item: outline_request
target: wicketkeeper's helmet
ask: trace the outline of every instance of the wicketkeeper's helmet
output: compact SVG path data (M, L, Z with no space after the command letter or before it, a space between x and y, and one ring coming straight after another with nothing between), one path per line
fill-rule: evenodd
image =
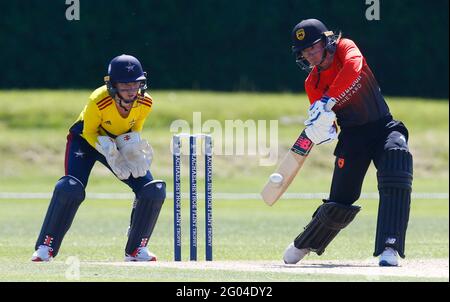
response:
M302 55L303 50L312 46L321 41L323 41L325 45L324 54L324 58L326 54L325 50L333 54L336 50L336 44L338 37L333 31L329 31L325 25L320 21L316 19L308 19L302 21L295 26L292 32L292 50L295 56L297 64L304 70L310 71L312 67Z
M115 87L115 83L121 83L140 82L141 84L140 88L142 96L147 88L147 74L143 70L142 66L138 59L130 55L123 54L112 59L108 67L108 74L104 79L108 89L109 94L113 97L116 95L117 91Z

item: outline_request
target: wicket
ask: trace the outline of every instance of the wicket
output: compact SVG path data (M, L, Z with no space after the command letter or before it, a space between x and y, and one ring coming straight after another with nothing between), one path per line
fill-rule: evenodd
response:
M174 186L174 261L181 261L181 170L181 141L182 137L189 137L189 166L190 170L189 174L190 196L190 261L196 261L197 259L197 187L197 138L202 138L204 141L205 175L205 260L212 261L212 197L212 139L210 135L200 134L178 134L173 136L173 164Z

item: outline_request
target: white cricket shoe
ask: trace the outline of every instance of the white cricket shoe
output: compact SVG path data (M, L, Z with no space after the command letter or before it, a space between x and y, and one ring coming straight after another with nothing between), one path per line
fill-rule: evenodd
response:
M155 255L149 251L147 247L138 247L130 256L129 254L125 254L125 261L157 261L157 259L156 255Z
M31 261L36 262L47 262L52 260L53 258L53 249L48 246L44 245L40 245L36 251L34 252L32 256Z
M379 261L379 266L398 266L398 254L396 250L392 248L388 247L387 247L380 256Z
M306 248L302 249L299 249L295 247L294 243L291 243L286 249L284 253L283 259L285 264L295 264L305 257L307 255L310 253L310 249Z

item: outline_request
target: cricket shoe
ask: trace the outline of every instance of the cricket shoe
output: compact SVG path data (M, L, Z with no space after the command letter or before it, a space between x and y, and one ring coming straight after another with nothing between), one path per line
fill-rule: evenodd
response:
M398 254L396 250L392 248L388 247L387 246L380 256L379 261L379 266L398 266Z
M310 249L307 248L299 249L295 247L294 243L291 243L286 249L284 253L283 259L285 264L295 264L305 257L307 255L310 253Z
M36 251L34 252L32 256L31 261L36 262L47 262L52 260L53 258L53 249L48 246L44 245L40 245Z
M147 247L138 247L131 255L127 254L125 254L125 261L144 261L156 261L157 259L156 255L155 255L149 251Z

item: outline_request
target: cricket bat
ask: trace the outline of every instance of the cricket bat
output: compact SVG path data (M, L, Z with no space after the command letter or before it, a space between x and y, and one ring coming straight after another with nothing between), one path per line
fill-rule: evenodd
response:
M263 200L271 207L282 195L287 189L303 165L314 144L307 136L304 129L295 143L288 152L275 172L270 175L269 179L261 193ZM327 102L325 110L330 112L335 103L335 99L331 98Z
M314 144L306 135L304 129L295 143L288 152L275 172L270 175L269 179L261 193L263 200L271 207L282 195L287 189L304 163L308 155Z

